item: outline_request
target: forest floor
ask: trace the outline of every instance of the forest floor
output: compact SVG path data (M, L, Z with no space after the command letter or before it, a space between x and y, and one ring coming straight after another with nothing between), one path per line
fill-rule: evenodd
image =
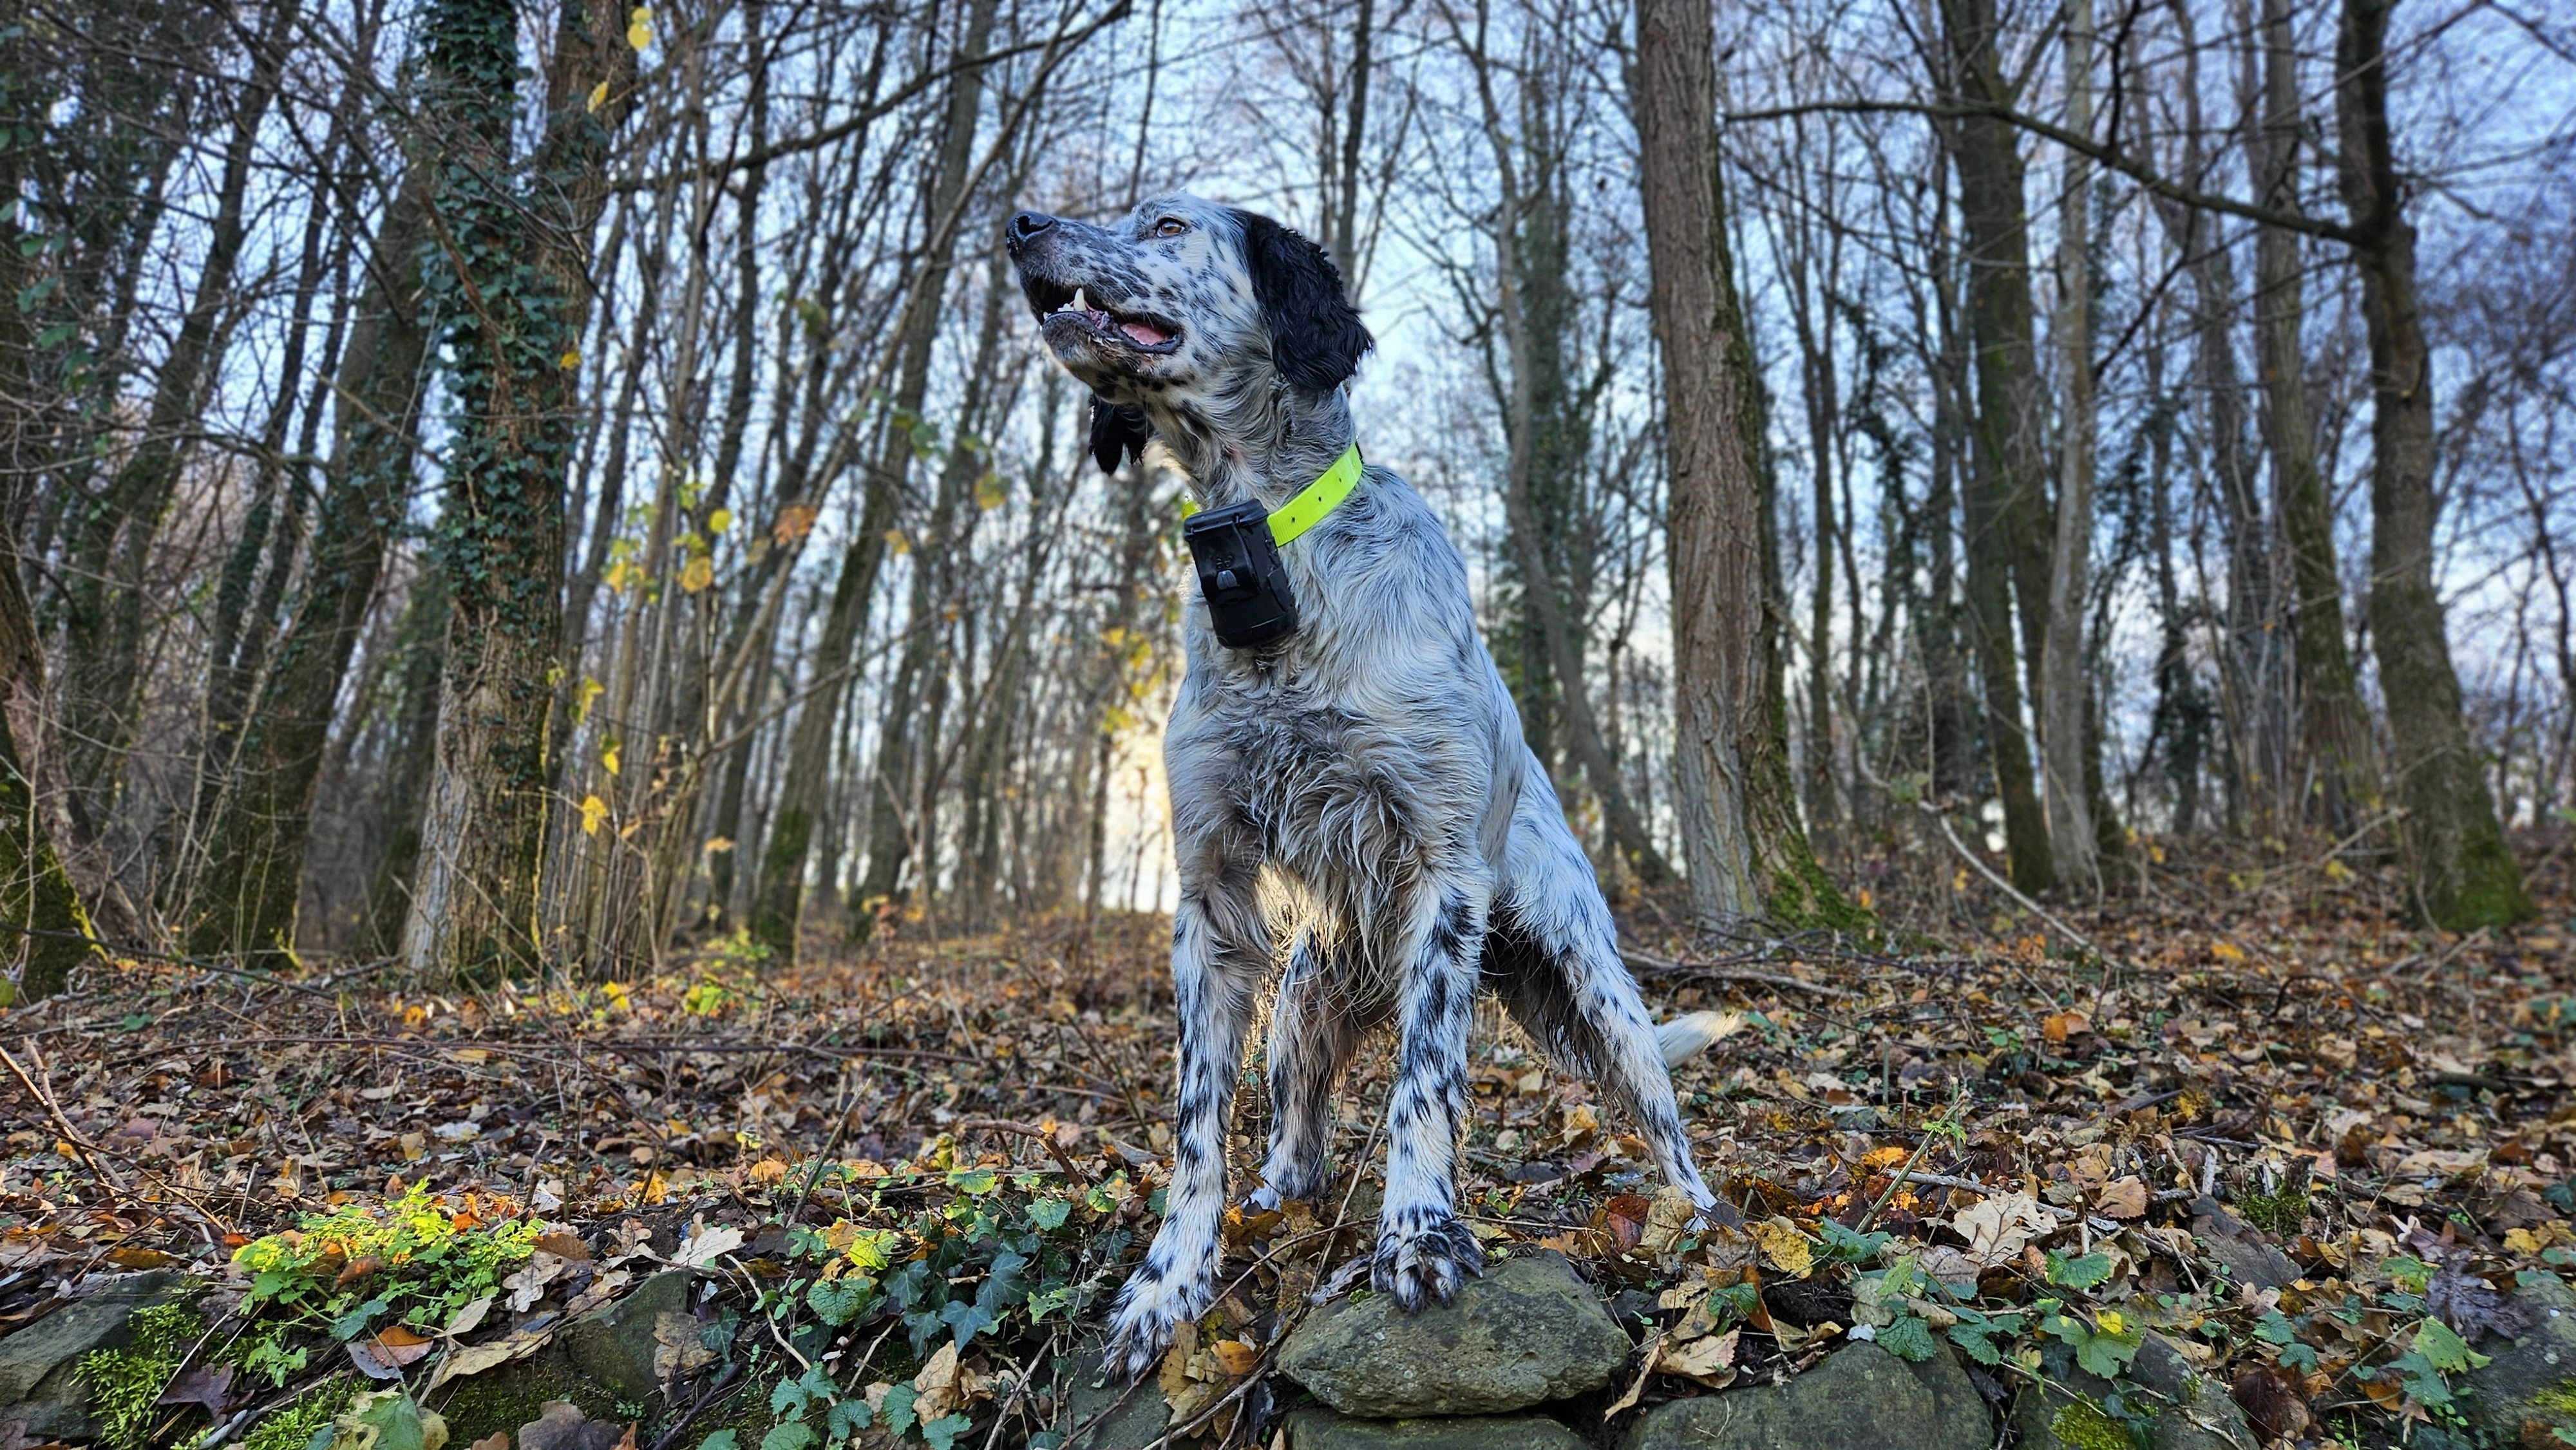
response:
M737 949L687 958L645 981L433 994L384 989L361 967L278 976L209 965L125 961L66 997L0 1014L12 1079L0 1085L0 1336L56 1309L90 1274L190 1266L267 1316L233 1339L206 1410L279 1405L323 1375L505 1335L523 1340L666 1261L724 1274L723 1330L669 1365L690 1388L641 1411L647 1447L690 1447L686 1422L736 1424L774 1450L896 1429L935 1445L1024 1443L1055 1410L1052 1358L1077 1344L1154 1224L1167 1169L1171 1010L1160 918L1123 917L960 935L899 921L888 940L779 971ZM1887 914L1946 923L1889 945L1692 938L1650 901L1622 911L1651 1005L1725 1011L1729 1035L1676 1078L1702 1166L1753 1229L1677 1238L1640 1145L1584 1084L1555 1074L1488 1002L1476 1035L1462 1208L1491 1248L1543 1243L1573 1256L1647 1335L1636 1403L1780 1377L1863 1325L1894 1348L1935 1327L1986 1366L1984 1389L2051 1367L2125 1368L2146 1328L2165 1333L2288 1443L2447 1443L2461 1357L2438 1326L2469 1329L2521 1273L2575 1274L2569 1176L2576 1167L2576 905L2564 843L2524 842L2544 914L2516 931L2457 938L2404 925L2382 876L2329 863L2158 863L2143 888L2042 921L1961 876ZM1274 1313L1364 1249L1390 1050L1375 1043L1341 1097L1342 1200L1229 1222L1231 1293L1151 1389L1240 1444L1269 1402ZM1267 1123L1258 1087L1242 1095L1234 1157L1244 1184ZM207 1423L200 1409L168 1407L131 1450ZM779 1381L748 1421L708 1391ZM439 1269L403 1262L441 1235L459 1250Z

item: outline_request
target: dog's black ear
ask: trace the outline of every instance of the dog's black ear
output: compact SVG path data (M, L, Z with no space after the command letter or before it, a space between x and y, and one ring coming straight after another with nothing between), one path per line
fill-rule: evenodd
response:
M1132 405L1113 404L1095 395L1091 400L1089 446L1091 456L1104 474L1115 474L1125 456L1141 460L1154 435L1151 425L1141 409Z
M1339 270L1323 248L1269 218L1238 211L1246 263L1271 338L1274 364L1291 383L1316 392L1332 389L1351 377L1361 356L1373 348L1373 338L1348 300Z

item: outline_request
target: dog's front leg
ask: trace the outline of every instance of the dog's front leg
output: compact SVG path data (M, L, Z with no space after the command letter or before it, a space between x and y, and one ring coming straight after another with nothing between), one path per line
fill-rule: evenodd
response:
M1426 874L1403 905L1402 928L1391 946L1401 954L1400 1057L1389 1109L1387 1179L1371 1281L1403 1310L1418 1309L1427 1300L1449 1303L1464 1277L1482 1274L1483 1249L1454 1216L1455 1164L1460 1121L1465 1106L1467 1046L1491 889L1486 879L1463 872Z
M1179 1035L1172 1180L1167 1191L1164 1221L1144 1260L1121 1291L1111 1317L1104 1367L1134 1375L1153 1364L1184 1320L1195 1319L1210 1303L1220 1262L1222 1216L1226 1202L1226 1137L1245 1031L1256 986L1268 965L1268 941L1252 890L1253 869L1236 859L1199 884L1185 883L1174 921L1172 962Z

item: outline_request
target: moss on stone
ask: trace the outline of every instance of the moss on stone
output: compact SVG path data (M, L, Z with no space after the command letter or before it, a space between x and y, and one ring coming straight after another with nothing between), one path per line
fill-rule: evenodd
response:
M2126 1428L2088 1399L2077 1398L2059 1410L2049 1423L2049 1431L2070 1450L2133 1450L2133 1443Z
M2311 1209L2310 1195L2303 1189L2285 1189L2271 1194L2245 1194L2236 1205L2246 1222L2265 1231L2286 1236L2298 1233Z
M2564 1379L2556 1384L2545 1388L2532 1395L2529 1401L2533 1406L2557 1416L2576 1417L2576 1379Z
M138 1310L129 1319L130 1342L125 1348L95 1350L81 1357L76 1371L100 1428L99 1443L111 1450L143 1450L153 1424L159 1396L166 1389L189 1345L205 1332L203 1320L184 1304L159 1304Z
M501 1430L515 1435L521 1427L537 1420L545 1401L568 1400L590 1418L606 1421L638 1418L633 1415L620 1416L618 1400L586 1377L570 1373L551 1355L542 1355L450 1382L429 1404L448 1422L452 1444L466 1445Z

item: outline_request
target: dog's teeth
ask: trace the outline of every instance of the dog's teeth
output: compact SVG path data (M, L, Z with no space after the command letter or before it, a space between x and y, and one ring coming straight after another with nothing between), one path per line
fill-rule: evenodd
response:
M1084 290L1078 287L1071 303L1072 309L1076 311L1090 311Z

